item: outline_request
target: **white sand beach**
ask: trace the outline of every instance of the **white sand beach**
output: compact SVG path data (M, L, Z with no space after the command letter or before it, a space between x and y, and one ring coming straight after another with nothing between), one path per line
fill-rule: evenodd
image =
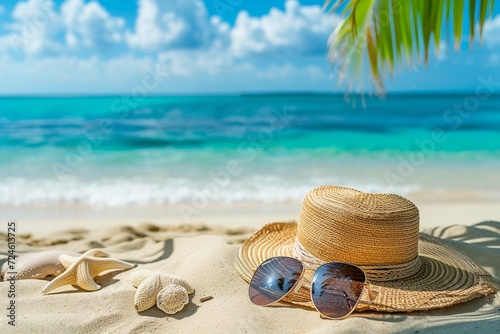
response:
M245 333L254 334L337 333L405 333L500 334L500 1L361 1L299 0L260 1L146 0L118 1L90 0L11 0L0 2L0 288L0 334Z
M119 221L90 221L84 225L79 221L53 221L43 224L38 221L18 221L23 231L17 238L17 252L21 254L53 249L83 252L92 248L101 248L119 259L137 263L137 268L122 272L111 272L95 279L103 287L94 292L80 291L70 286L60 288L50 295L41 295L47 280L22 280L16 282L16 333L86 333L90 332L109 333L169 333L186 332L227 333L332 333L395 333L449 333L492 333L497 331L500 318L500 294L443 309L420 312L394 314L373 312L356 313L346 319L337 321L321 319L318 312L294 306L259 307L252 304L247 297L248 285L235 273L234 264L239 246L252 231L273 220L285 221L295 219L296 213L290 212L281 216L262 213L240 216L234 212L233 221L227 215L216 224L215 214L206 224L183 224L144 222L139 221L135 224L125 224ZM493 275L496 283L500 285L500 208L497 203L440 203L419 205L422 231L446 239L449 244L460 249ZM189 281L196 291L190 298L190 303L179 313L169 317L155 306L145 312L137 313L133 305L135 290L128 278L132 272L141 269L153 269L179 276ZM0 330L4 333L14 332L5 319L0 324ZM0 282L0 296L7 296L9 283ZM2 233L1 250L7 249L6 237ZM208 296L214 298L201 303L200 299ZM1 262L7 258L2 255Z

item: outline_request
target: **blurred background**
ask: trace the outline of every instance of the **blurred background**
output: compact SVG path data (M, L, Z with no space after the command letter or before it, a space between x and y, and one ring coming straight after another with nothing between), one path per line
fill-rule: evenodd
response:
M384 98L352 94L348 102L327 57L327 40L342 18L322 9L323 1L176 0L100 1L68 0L3 0L0 7L0 207L9 219L36 222L42 227L55 220L86 226L92 222L137 222L147 220L158 222L243 222L260 214L267 220L296 218L305 192L322 184L337 184L372 192L394 192L419 203L500 202L500 6L496 3L492 20L485 24L482 48L476 41L473 52L469 52L467 29L458 51L449 50L445 39L428 66L404 71L386 81L388 95Z

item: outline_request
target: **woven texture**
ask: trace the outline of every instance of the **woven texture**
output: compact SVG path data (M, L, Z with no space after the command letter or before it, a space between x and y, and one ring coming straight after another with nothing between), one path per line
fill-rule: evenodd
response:
M274 223L266 225L250 237L241 247L236 265L237 272L248 282L259 265L268 258L276 256L292 256L302 261L305 265L304 283L298 292L289 294L284 301L313 308L309 295L310 281L315 269L323 263L334 261L356 264L366 272L370 287L370 297L366 288L356 310L397 311L424 310L448 306L497 292L490 275L458 250L448 245L442 240L419 233L419 214L415 205L403 197L387 194L366 194L353 189L333 186L324 186L309 192L304 200L298 224L290 223Z

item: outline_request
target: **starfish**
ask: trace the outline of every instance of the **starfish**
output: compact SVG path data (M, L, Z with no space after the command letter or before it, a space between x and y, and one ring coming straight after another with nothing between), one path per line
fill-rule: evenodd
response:
M120 270L129 269L135 267L135 264L130 263L116 259L107 257L110 254L97 249L92 249L83 254L79 257L75 257L67 255L60 255L59 259L61 263L66 269L65 271L50 282L42 291L43 294L46 294L57 288L67 285L75 285L85 290L90 291L99 290L101 286L95 283L94 278L105 271L112 270Z

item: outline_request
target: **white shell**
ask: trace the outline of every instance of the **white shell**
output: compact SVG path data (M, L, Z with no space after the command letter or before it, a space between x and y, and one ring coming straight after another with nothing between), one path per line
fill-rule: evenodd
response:
M171 284L160 291L157 297L157 301L156 303L158 308L163 311L167 314L174 314L182 310L189 301L188 293L185 288L179 285Z
M50 251L45 251L27 254L16 257L15 270L16 274L14 279L18 280L35 278L33 279L41 279L50 276L59 276L65 269L59 258L59 256L64 254L76 257L81 256L81 254L66 251L52 250ZM15 271L13 270L9 270L7 260L2 266L0 272L0 280L4 279L5 274L10 271Z
M157 294L163 289L162 284L160 278L160 274L153 274L147 278L139 285L135 295L134 301L134 305L135 309L139 312L145 311L154 305L157 299Z
M165 287L171 284L176 285L182 286L186 290L189 295L195 292L195 290L191 287L187 281L179 277L172 275L165 274L161 274L161 279L163 287Z
M179 311L188 303L189 299L188 295L194 293L194 289L190 286L188 282L176 276L146 270L138 270L132 273L129 278L132 283L137 289L134 299L134 307L139 312L145 311L151 307L156 303L159 308L168 314L173 314Z
M129 279L133 285L133 286L137 288L144 280L153 274L154 274L154 272L144 269L140 269L142 270L136 270L132 272L129 276Z

